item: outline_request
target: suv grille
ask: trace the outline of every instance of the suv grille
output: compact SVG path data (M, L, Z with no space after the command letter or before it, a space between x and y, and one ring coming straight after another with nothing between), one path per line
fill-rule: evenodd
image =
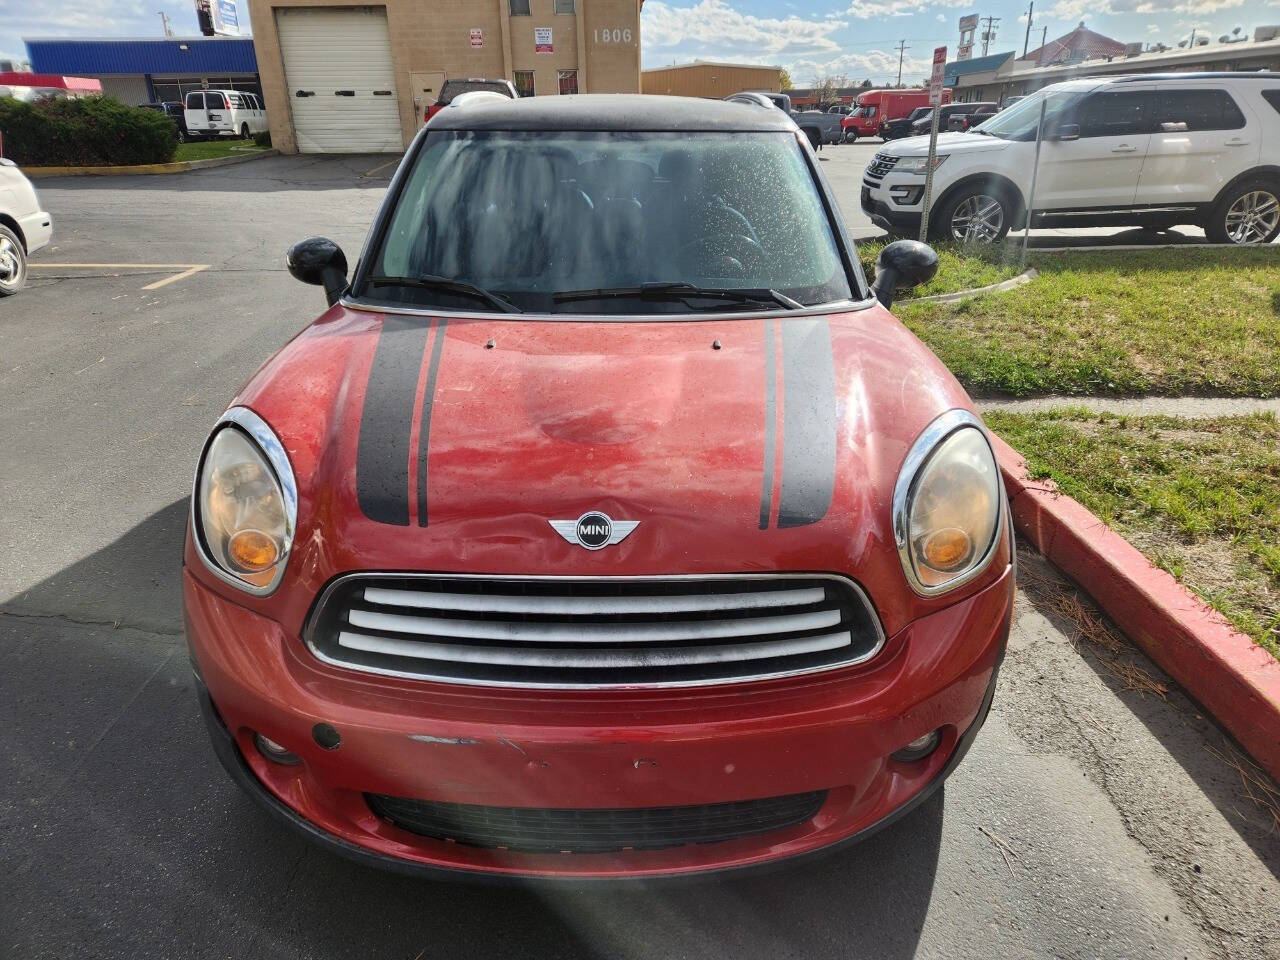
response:
M876 180L883 179L886 174L891 171L898 162L899 157L877 153L874 157L872 162L868 167L866 171L867 176Z
M676 578L500 578L449 576L352 575L338 580L325 591L309 626L307 642L321 659L357 669L472 684L556 687L714 683L806 672L861 662L876 653L884 641L879 622L862 592L849 580L831 575L727 576Z
M496 807L426 801L367 794L365 799L374 813L406 831L439 840L486 848L559 853L599 853L630 849L652 850L689 844L705 844L776 831L811 820L826 800L827 791L744 801L693 806L607 809L553 809Z

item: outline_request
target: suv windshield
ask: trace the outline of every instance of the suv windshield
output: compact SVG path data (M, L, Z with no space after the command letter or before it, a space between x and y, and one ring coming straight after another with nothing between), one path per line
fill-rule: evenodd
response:
M1041 104L1045 102L1045 130L1052 130L1065 111L1084 95L1079 91L1049 90L1030 95L1005 110L986 119L978 129L983 134L1010 140L1034 140L1040 119Z
M427 135L358 283L357 295L382 302L487 311L515 308L527 312L650 314L742 309L758 302L773 310L783 303L810 305L852 299L854 292L816 183L793 133L475 132L432 131Z
M443 85L437 102L441 105L449 105L453 99L465 93L480 91L486 91L509 95L510 91L505 82L480 80L447 80Z

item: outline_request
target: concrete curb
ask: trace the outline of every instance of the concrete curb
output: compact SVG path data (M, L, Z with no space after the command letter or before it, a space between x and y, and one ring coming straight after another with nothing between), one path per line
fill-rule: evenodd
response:
M1225 623L1224 619L1075 500L1058 492L1051 482L1029 479L1024 458L998 437L993 438L1016 529L1048 559L1083 588L1116 624L1213 716L1275 778L1280 780L1280 661Z
M37 178L62 176L148 175L181 173L196 170L242 163L278 154L278 150L270 148L242 156L232 156L158 164L92 166L67 166L23 167L22 172L30 178Z
M1024 285L1039 275L1035 268L1031 268L1018 276L990 285L950 293L905 299L902 303L937 302L943 303L959 301L987 293L1007 291Z

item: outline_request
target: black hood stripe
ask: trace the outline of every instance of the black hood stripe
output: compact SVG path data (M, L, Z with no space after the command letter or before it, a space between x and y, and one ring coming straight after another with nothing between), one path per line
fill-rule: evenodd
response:
M442 317L436 323L429 367L423 397L422 411L419 429L419 444L417 466L417 507L418 525L425 528L428 524L428 463L429 443L437 376L445 337L446 319Z
M796 319L782 320L782 371L785 396L783 415L781 478L777 527L786 528L816 523L826 515L833 497L836 466L836 395L834 362L829 324L826 319Z
M764 455L761 505L759 519L759 530L768 529L772 505L772 492L776 451L776 354L775 345L777 321L767 321L763 324L765 348L765 394Z
M408 475L414 402L430 325L418 320L387 315L380 331L367 383L360 423L356 461L356 490L359 507L366 516L377 522L403 526L409 526Z

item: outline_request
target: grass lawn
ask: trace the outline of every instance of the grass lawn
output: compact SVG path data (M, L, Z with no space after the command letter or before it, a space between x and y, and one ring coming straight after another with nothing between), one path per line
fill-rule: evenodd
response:
M1210 419L1117 416L1076 409L1027 414L992 412L985 415L986 424L1024 455L1034 476L1052 478L1064 492L1080 501L1148 556L1226 616L1233 625L1280 658L1280 421L1272 414Z
M1072 252L1034 255L1029 262L1041 272L1035 280L1014 290L950 304L899 302L894 312L931 347L971 391L981 394L1173 395L1280 396L1280 248L1271 248ZM955 271L971 271L988 283L993 275L964 259Z
M256 146L252 140L221 138L216 140L198 141L179 143L174 158L174 162L210 159L231 156L242 156L265 149Z
M933 244L939 256L939 270L934 279L929 283L909 292L896 302L903 302L910 298L953 292L996 283L1020 274L1017 257L1004 249L977 245L945 244ZM855 245L867 279L872 280L875 274L874 263L885 243L881 241L860 241Z

